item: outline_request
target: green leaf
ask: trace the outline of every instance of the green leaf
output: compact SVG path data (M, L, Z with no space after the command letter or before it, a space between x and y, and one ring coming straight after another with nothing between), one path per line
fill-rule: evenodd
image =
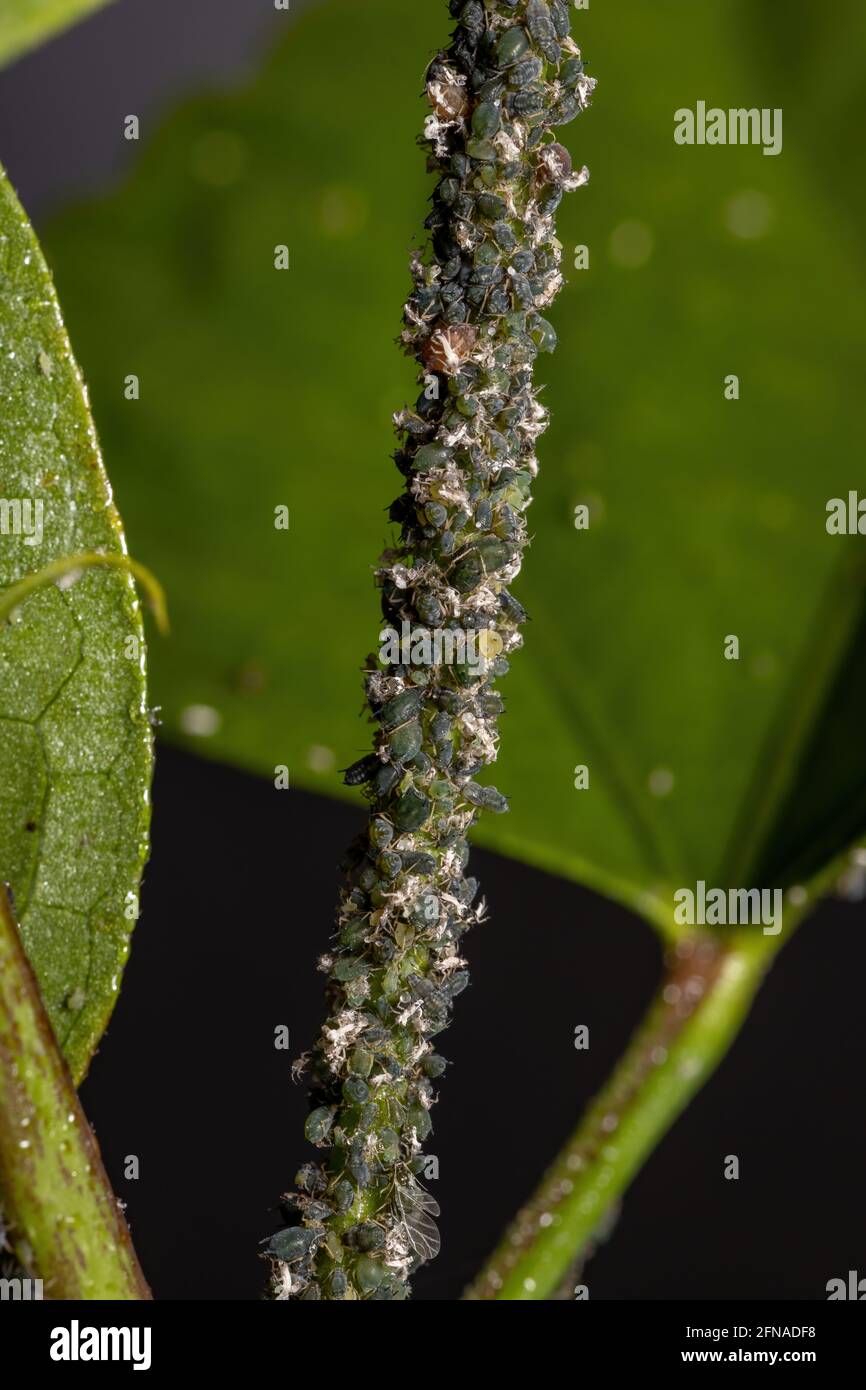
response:
M15 588L16 608L0 630L0 876L10 884L25 946L39 982L48 1014L76 1081L81 1078L113 1008L137 910L139 880L147 849L152 738L145 698L143 633L140 608L130 574L123 533L102 463L83 384L66 335L51 279L35 236L4 174L0 191L0 590ZM58 571L55 583L44 583L43 569ZM31 576L38 576L40 586L27 595ZM78 563L69 574L69 555Z
M848 235L842 182L812 180L814 110L804 101L785 108L783 154L766 158L758 146L685 147L674 144L674 110L702 98L728 106L774 105L779 74L750 54L751 4L687 7L673 29L637 0L581 14L576 33L601 84L591 111L563 133L577 160L591 165L594 182L560 210L569 268L577 245L589 246L590 269L575 270L552 315L561 345L547 367L552 427L541 443L533 544L516 591L534 618L508 678L497 784L510 797L511 815L483 820L478 840L584 881L669 924L674 887L703 880L747 886L765 872L777 886L814 873L866 826L861 760L842 766L861 741L856 712L865 692L862 573L848 564L861 540L827 535L825 503L858 485L866 424L856 408L866 337L866 291ZM191 102L157 137L122 190L60 219L49 240L143 552L175 593L175 640L155 660L156 686L170 736L268 775L287 763L294 783L340 794L336 770L368 750L356 670L378 634L371 568L390 534L385 509L399 487L388 463L390 413L418 392L393 342L408 281L405 261L430 189L413 138L423 119L419 64L442 36L442 7L335 0L303 15L250 89ZM141 375L141 401L124 402L118 380L128 370ZM274 270L274 246L290 247L291 269ZM740 376L740 400L723 397L728 373ZM277 506L291 508L290 531L273 528ZM575 506L589 506L589 530L574 529ZM739 636L740 660L724 659L727 635ZM578 764L589 766L589 790L573 787ZM832 16L814 10L812 26L832 26Z
M26 51L36 46L104 4L106 0L2 0L0 7L0 65L5 65Z

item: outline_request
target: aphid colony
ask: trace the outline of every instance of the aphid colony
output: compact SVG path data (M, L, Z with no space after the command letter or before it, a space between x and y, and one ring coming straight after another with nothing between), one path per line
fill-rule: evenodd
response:
M329 1016L309 1060L311 1102L306 1137L322 1151L322 1163L305 1163L282 1207L288 1225L267 1242L277 1299L405 1299L411 1271L437 1253L436 1204L418 1183L436 1080L447 1066L431 1041L448 1025L453 1000L468 984L459 939L485 912L467 868L467 832L481 810L506 811L505 796L475 779L496 758L501 697L494 687L522 640L518 629L526 614L507 588L520 570L532 481L537 471L535 443L547 420L531 386L534 358L555 346L555 333L543 314L562 285L553 215L564 193L586 181L586 169L574 176L569 154L549 133L586 107L595 82L585 75L563 0L451 0L451 14L459 21L450 48L433 59L427 74L429 168L439 176L429 217L430 252L413 260L414 289L404 309L403 343L419 363L423 391L414 408L394 416L401 443L394 458L407 484L389 513L400 528L399 545L384 556L378 573L385 619L398 630L402 622L496 633L486 649L500 653L484 665L388 666L369 658L365 693L376 727L374 751L347 770L347 783L366 786L371 805L369 828L350 850L334 944L319 964L328 977Z

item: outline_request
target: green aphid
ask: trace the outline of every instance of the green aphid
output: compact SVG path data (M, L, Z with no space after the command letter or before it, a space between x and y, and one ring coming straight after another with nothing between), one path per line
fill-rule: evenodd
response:
M293 1227L273 1234L267 1244L267 1252L277 1259L290 1263L300 1261L308 1255L318 1240L317 1231L302 1227Z
M422 692L418 689L410 688L402 692L386 703L379 712L379 718L384 729L391 729L417 714L422 702Z
M334 1112L328 1107L317 1107L307 1117L305 1124L305 1135L309 1142L316 1145L322 1145L328 1137L333 1126Z
M353 1271L361 1293L370 1293L377 1289L385 1277L387 1272L381 1261L363 1254L355 1263Z
M397 829L401 832L405 832L420 829L428 820L432 808L429 798L411 786L407 791L403 793L394 806L394 822Z
M501 116L499 108L492 101L484 101L475 108L472 118L472 130L474 135L482 139L487 139L498 133L501 125Z
M515 26L505 31L498 40L495 50L495 61L499 67L506 68L518 62L528 52L530 45L528 35L521 27Z

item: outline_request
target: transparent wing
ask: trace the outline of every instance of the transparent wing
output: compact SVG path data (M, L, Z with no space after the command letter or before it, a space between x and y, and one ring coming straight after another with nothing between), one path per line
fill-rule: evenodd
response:
M397 1187L397 1198L403 1222L411 1248L422 1261L433 1260L439 1252L441 1243L439 1231L433 1219L440 1211L438 1202L419 1185L402 1185Z

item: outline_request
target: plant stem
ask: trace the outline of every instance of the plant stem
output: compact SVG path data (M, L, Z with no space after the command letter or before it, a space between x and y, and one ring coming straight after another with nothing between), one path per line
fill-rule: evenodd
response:
M151 1296L135 1254L127 1227L104 1170L96 1140L87 1122L43 1006L36 982L22 946L6 889L0 885L0 1185L16 1251L23 1265L44 1280L46 1296L55 1299L144 1300Z
M781 939L743 930L729 942L705 933L684 937L670 952L668 969L657 997L613 1074L467 1294L473 1300L543 1300L552 1297L642 1163L713 1070L736 1035Z

